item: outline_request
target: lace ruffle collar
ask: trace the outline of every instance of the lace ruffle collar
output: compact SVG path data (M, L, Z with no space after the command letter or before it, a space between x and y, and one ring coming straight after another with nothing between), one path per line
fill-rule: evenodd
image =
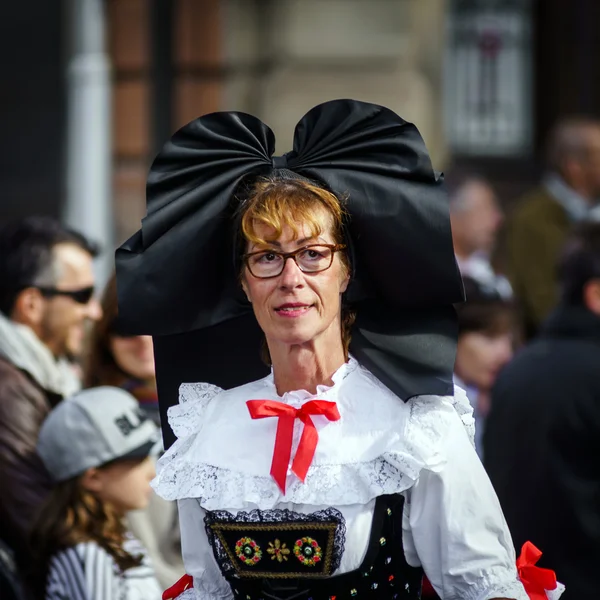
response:
M274 376L272 367L270 374L265 377L262 381L268 386L274 398L287 403L290 399L302 401L316 398L316 397L328 394L337 390L343 380L347 377L359 366L357 360L350 355L348 361L338 368L332 376L333 385L329 386L325 385L318 385L316 394L312 394L308 391L303 389L287 392L280 396L277 392L274 380Z
M178 439L159 461L154 489L166 499L198 498L206 509L244 509L250 507L269 509L281 502L336 506L366 502L382 494L398 493L412 486L423 468L440 469L445 461L444 441L448 427L465 427L472 438L472 412L466 396L459 389L454 397L418 397L403 403L367 370L351 359L334 374L332 386L321 386L315 396L303 390L278 396L271 376L226 392L207 383L183 384L180 389L180 405L169 408L169 421ZM296 405L318 398L335 401L342 417L335 422L314 420L320 434L317 449L304 484L289 472L285 496L269 474L277 425L276 419L251 420L245 403L248 399L268 398ZM295 453L302 429L298 422L294 435Z

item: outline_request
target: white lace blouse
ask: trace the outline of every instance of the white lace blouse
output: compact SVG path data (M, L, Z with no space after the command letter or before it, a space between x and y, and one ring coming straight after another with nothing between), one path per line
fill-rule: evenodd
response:
M205 531L204 512L217 509L232 512L279 508L308 514L333 506L343 514L346 526L346 544L337 575L359 568L368 546L375 499L380 495L400 493L406 498L403 519L403 547L408 564L422 567L441 599L481 600L496 598L529 599L517 575L513 545L495 493L473 446L474 422L467 396L458 388L454 397L421 396L404 403L353 358L335 373L332 387L319 386L316 396L302 390L278 396L272 376L226 391L204 383L182 384L179 405L169 409L169 420L178 439L160 460L153 488L165 499L179 501L183 553L186 570L194 579L194 588L179 597L194 600L232 599L233 595L216 562ZM288 469L285 496L270 475L277 418L252 420L245 402L252 399L276 400L298 408L308 401L317 399L335 402L341 419L332 422L323 417L313 417L320 438L304 484ZM296 419L292 451L292 460L304 425Z

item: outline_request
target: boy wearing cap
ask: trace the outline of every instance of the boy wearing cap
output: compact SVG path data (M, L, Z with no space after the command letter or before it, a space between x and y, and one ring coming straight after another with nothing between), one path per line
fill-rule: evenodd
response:
M34 576L39 593L49 600L68 598L75 600L110 600L117 598L124 600L158 600L162 594L144 549L126 530L123 517L127 511L146 508L151 491L150 482L154 475L154 465L150 455L158 440L157 428L139 409L137 401L125 391L110 386L84 390L58 405L42 425L37 447L38 453L56 485L36 520L31 537Z

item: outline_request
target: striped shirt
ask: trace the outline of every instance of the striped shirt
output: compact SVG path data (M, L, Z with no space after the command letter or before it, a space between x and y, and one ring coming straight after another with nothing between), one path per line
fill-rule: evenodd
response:
M50 563L46 588L46 600L160 600L162 595L160 588L144 548L136 539L130 538L124 544L125 549L133 555L144 555L142 565L127 570L121 574L115 560L94 541L82 543L62 551L53 556Z

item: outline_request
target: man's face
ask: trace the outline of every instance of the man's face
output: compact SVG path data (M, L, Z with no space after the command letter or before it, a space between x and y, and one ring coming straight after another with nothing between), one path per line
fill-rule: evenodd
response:
M48 347L56 357L79 357L82 351L85 335L85 327L88 320L96 321L100 318L102 313L101 308L97 300L93 298L86 304L77 303L72 297L55 295L43 299L44 304L41 318L37 333L41 339ZM55 268L58 276L53 287L57 290L66 291L75 291L94 286L94 278L92 257L84 250L73 244L66 243L57 245L54 249Z
M585 174L592 199L600 201L600 126L598 127L590 128L587 138L585 157L582 162Z
M504 219L492 188L484 182L473 180L465 184L459 193L463 196L464 207L452 215L452 227L455 240L462 250L471 254L475 252L482 252L489 253L493 248L498 230Z

